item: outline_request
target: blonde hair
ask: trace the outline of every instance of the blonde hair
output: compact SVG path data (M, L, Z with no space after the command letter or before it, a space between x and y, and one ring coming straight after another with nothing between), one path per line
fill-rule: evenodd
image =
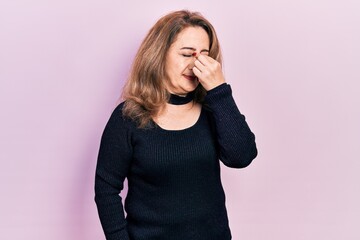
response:
M163 81L168 79L165 69L166 55L171 45L176 39L177 35L183 30L188 27L201 27L207 32L210 41L209 56L221 63L222 61L221 52L217 36L215 30L208 20L206 20L199 12L191 12L187 10L182 10L169 13L158 20L154 26L150 30L143 41L136 55L128 78L122 93L122 97L125 101L123 109L123 115L136 121L139 128L143 128L147 127L152 118L156 116L164 105L169 99L170 94L166 89ZM195 91L195 96L194 101L202 103L206 94L206 90L199 84Z

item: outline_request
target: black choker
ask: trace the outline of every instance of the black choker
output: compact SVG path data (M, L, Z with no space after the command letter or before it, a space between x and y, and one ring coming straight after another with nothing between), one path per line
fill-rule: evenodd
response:
M182 97L184 96L179 96L174 94L170 94L169 102L168 103L175 105L181 105L186 104L190 102L194 99L194 92L192 92L188 93L186 96Z

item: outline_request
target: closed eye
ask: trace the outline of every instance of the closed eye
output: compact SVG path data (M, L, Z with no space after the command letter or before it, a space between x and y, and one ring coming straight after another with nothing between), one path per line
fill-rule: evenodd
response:
M182 56L187 57L192 57L192 54L188 55L189 54L182 54Z

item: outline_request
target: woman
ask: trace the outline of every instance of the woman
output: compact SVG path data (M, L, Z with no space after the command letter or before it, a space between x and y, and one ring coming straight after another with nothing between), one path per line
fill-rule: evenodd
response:
M255 137L235 104L230 87L225 81L221 68L221 55L218 40L213 26L200 14L187 11L177 11L162 17L147 34L135 58L129 78L123 92L124 101L115 108L104 130L101 141L96 171L95 188L95 198L101 223L107 239L158 240L165 239L178 240L226 240L231 238L225 202L225 197L220 177L220 159L227 167L238 168L246 167L257 155ZM124 178L128 178L128 191L125 203L126 218L119 193L123 188Z

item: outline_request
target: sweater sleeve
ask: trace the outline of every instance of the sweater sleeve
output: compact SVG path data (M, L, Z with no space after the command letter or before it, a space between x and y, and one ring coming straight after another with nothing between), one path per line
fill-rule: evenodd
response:
M243 168L249 165L257 155L257 149L255 141L255 136L250 129L245 119L245 116L241 114L233 98L230 85L224 83L217 87L208 91L205 102L211 109L217 136L217 140L219 147L219 158L226 166L234 168Z
M127 224L125 219L121 196L118 195L123 188L123 183L129 169L132 154L132 150L130 134L126 123L121 114L120 104L113 112L104 129L101 139L97 162L95 177L95 199L101 224L107 240L129 240L127 229Z

